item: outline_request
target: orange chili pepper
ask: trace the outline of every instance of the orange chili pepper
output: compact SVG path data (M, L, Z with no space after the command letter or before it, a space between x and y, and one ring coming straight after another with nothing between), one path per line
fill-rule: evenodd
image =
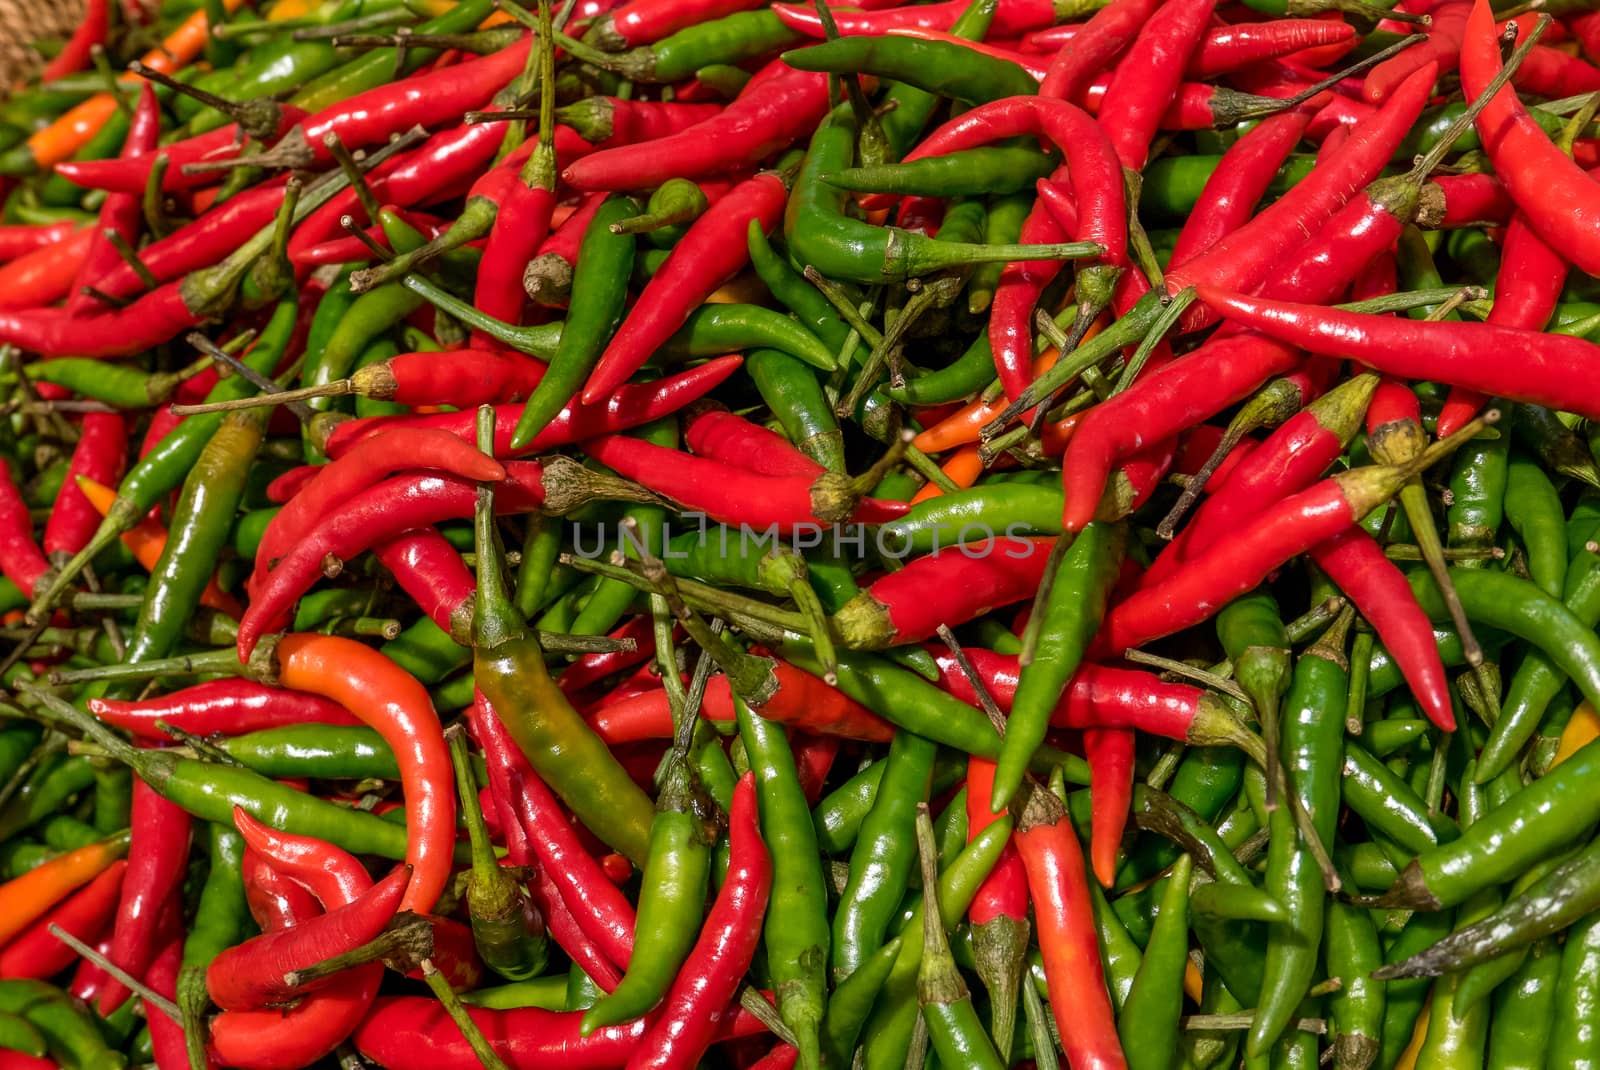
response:
M32 251L0 267L0 309L20 309L39 308L51 304L68 295L75 277L88 256L94 237L95 226L84 226L63 240Z
M26 142L37 168L46 170L69 158L87 143L117 109L117 101L110 92L96 94L75 106L48 126L32 135ZM192 13L157 46L141 56L141 62L150 68L169 75L186 66L202 53L209 33L206 13L203 8ZM231 14L243 5L244 0L222 0L225 10ZM128 83L139 83L140 77L128 72L119 80Z
M974 485L984 469L978 446L974 444L968 444L957 450L942 466L942 471L957 487L965 489ZM922 487L912 498L912 505L946 493L937 485L930 482Z
M123 542L147 571L153 571L167 542L168 534L163 525L153 516L147 516L144 520L121 536ZM108 513L116 497L115 490L79 474L77 480L80 488L93 507L103 516ZM243 608L232 596L220 590L214 575L201 596L202 604L228 614L236 619L242 616Z
M49 860L26 873L0 886L0 944L6 943L51 909L69 894L93 879L126 854L130 837L128 830L65 853Z

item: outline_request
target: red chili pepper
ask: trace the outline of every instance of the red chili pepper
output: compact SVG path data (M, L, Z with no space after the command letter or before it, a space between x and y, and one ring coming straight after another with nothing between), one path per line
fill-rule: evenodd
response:
M1352 383L1332 391L1285 422L1225 478L1212 477L1212 493L1179 536L1155 561L1141 579L1141 586L1154 586L1169 577L1182 562L1224 540L1280 497L1309 488L1332 466L1361 427L1364 402L1371 380L1364 384Z
M95 358L127 356L171 340L181 332L206 322L205 314L190 310L183 295L183 283L174 281L164 285L129 306L87 319L71 319L63 310L38 308L0 313L0 340L48 358L72 355ZM56 297L63 296L71 278L67 278ZM73 260L73 275L82 260ZM19 260L0 273L22 264Z
M802 453L780 434L737 415L712 402L699 406L692 406L685 422L683 439L693 453L713 460L772 476L818 476L825 468Z
M246 846L241 866L247 905L258 926L266 933L288 927L299 919L310 918L321 913L320 905L314 896L300 884L279 872L252 848Z
M772 697L755 708L765 718L808 733L874 742L886 742L893 736L894 727L815 676L779 660L773 670L780 684ZM589 726L611 746L672 737L671 710L664 689L657 687L629 696L604 701L589 719ZM727 677L713 676L707 685L701 715L712 722L732 723L735 718L733 696Z
M1356 527L1310 549L1311 557L1344 592L1373 627L1398 666L1423 711L1433 723L1446 732L1455 731L1456 724L1451 704L1449 684L1438 652L1430 620L1418 604L1404 574L1387 557L1380 546L1364 531Z
M142 195L133 193L112 193L107 196L101 210L86 257L76 276L65 306L69 314L80 315L103 308L100 301L84 290L89 286L98 287L104 276L123 263L121 255L108 236L113 233L131 246L135 244L143 222ZM160 130L160 109L152 85L146 82L143 86L119 159L133 159L155 150Z
M692 1070L705 1054L725 1020L733 1017L738 1005L730 1005L757 950L771 887L773 865L757 824L754 773L746 772L735 787L729 813L729 865L724 881L710 909L697 940L663 1000L653 1024L627 1062L629 1070L649 1068Z
M1371 103L1380 103L1387 99L1405 79L1431 62L1437 64L1437 75L1448 74L1456 70L1459 62L1468 15L1471 9L1470 0L1435 5L1429 13L1432 21L1426 28L1426 40L1405 50L1375 66L1366 75L1362 85L1362 97Z
M476 496L476 482L459 476L421 472L401 475L373 485L347 499L300 539L258 584L255 595L240 621L238 644L242 663L263 635L288 623L294 602L319 579L329 557L342 563L411 529L430 526L446 520L470 518ZM539 462L511 461L496 504L501 513L528 512L545 503L549 490L564 491L564 474L551 475L553 488L545 484L546 467Z
M53 316L62 314L58 311L43 308L67 296L74 279L86 260L95 236L94 227L85 227L73 232L58 244L42 247L20 257L0 268L0 310L46 311ZM11 317L0 313L0 332L4 331L4 322Z
M1313 114L1310 109L1294 109L1264 119L1229 148L1204 186L1179 235L1169 263L1173 268L1183 265L1247 223L1282 165L1304 134Z
M760 6L759 0L630 0L601 18L590 32L598 35L610 45L613 38L623 46L629 48L651 44L681 29Z
M137 702L92 697L88 701L89 711L102 721L145 740L167 742L171 738L156 725L160 721L198 736L234 735L297 724L354 724L360 722L339 704L313 694L269 686L244 679L231 678L215 680Z
M91 64L94 48L106 45L110 24L110 0L88 0L77 27L61 49L40 72L40 83L48 84L67 75L83 70Z
M139 250L139 258L159 283L171 282L197 270L216 264L271 222L282 203L284 195L284 179L272 179L260 185L245 191L187 225ZM130 265L120 264L105 273L97 287L110 296L124 298L143 293L146 285Z
M1075 100L1092 79L1106 69L1131 45L1141 29L1159 7L1159 0L1115 0L1099 11L1063 45L1052 60L1050 69L1039 88L1040 97Z
M633 907L583 845L567 814L510 738L493 709L479 693L468 715L492 775L503 776L506 804L515 817L542 870L554 882L563 901L585 935L618 967L625 968L632 954L635 916Z
M1064 265L1059 261L1014 261L1003 268L992 299L987 334L997 373L1008 398L1017 398L1035 377L1033 353L1033 315L1043 292L1060 273ZM1040 195L1025 218L1018 237L1019 243L1052 243L1066 240L1071 232L1059 221L1065 207L1050 196L1061 189L1055 181L1039 183ZM1069 169L1059 169L1052 177L1065 176ZM1076 223L1076 207L1074 203L1072 223Z
M1438 229L1458 229L1473 225L1506 224L1516 209L1505 186L1496 176L1489 174L1438 175L1431 182L1444 193L1445 213L1437 225Z
M729 377L742 363L742 356L726 356L703 363L676 375L645 383L624 385L603 405L566 407L523 452L543 452L594 436L623 431L671 414L698 399ZM323 448L335 460L365 439L391 428L441 428L470 443L475 442L475 413L470 411L422 416L384 416L345 421L333 430ZM515 456L509 445L523 405L496 405L495 455Z
M688 315L749 262L748 243L744 241L752 221L758 221L764 232L770 232L782 218L789 190L785 181L777 173L765 172L748 179L710 207L691 226L646 285L589 376L581 395L583 404L594 404L613 394L684 323Z
M206 986L213 1003L223 1010L249 1010L273 1004L282 1004L344 978L333 974L310 984L290 987L283 975L353 949L375 938L393 917L411 874L408 865L395 866L389 875L349 903L300 922L290 928L253 937L218 954L206 971Z
M127 463L128 433L125 420L120 413L85 413L79 425L80 437L72 455L65 478L54 502L43 535L42 545L46 554L71 556L86 545L101 523L101 516L78 486L77 477L84 476L103 485L115 486L120 480Z
M1405 468L1373 467L1340 473L1307 489L1269 505L1246 528L1234 532L1232 538L1196 554L1163 583L1139 590L1109 612L1101 635L1102 649L1118 653L1204 621L1223 605L1259 584L1270 572L1292 557L1346 530L1396 492L1412 472Z
M51 925L57 925L78 939L92 944L102 937L114 916L128 862L120 858L86 886L78 890L4 946L0 953L0 978L22 978L45 979L55 976L73 964L78 957L76 952L49 931Z
M557 122L570 125L598 150L651 141L672 135L719 114L724 106L719 103L692 103L628 99L606 96L592 96L558 109L556 114Z
M609 993L620 983L621 975L595 943L586 935L561 896L560 890L542 866L533 865L535 875L530 889L534 902L544 917L547 931L558 947L602 990ZM513 847L508 847L508 857L516 864L529 865L533 857L514 815L510 826L513 835L523 841L521 854Z
M554 1012L531 1008L504 1011L467 1007L467 1013L503 1060L517 1068L559 1065L566 1070L610 1070L625 1065L650 1028L650 1017L597 1029L586 1037L579 1034L583 1011ZM431 997L398 997L381 998L352 1038L359 1052L391 1070L477 1070L481 1063L441 1005ZM722 1024L715 1039L726 1040L765 1032L765 1026L742 1009Z
M572 267L575 263L584 233L608 195L604 191L586 195L576 210L548 236L525 274L525 283L531 297L541 304L565 307L570 290ZM540 281L539 289L532 288L534 278Z
M635 667L651 659L654 653L653 623L646 616L636 616L629 619L610 633L609 638L633 640L634 649L583 655L562 671L557 681L562 690L570 696L605 678Z
M1569 157L1554 145L1529 114L1511 87L1503 87L1477 117L1476 125L1484 147L1506 189L1535 230L1563 256L1589 274L1600 271L1600 244L1593 237L1600 225L1600 187ZM1461 84L1469 102L1478 98L1502 67L1493 16L1486 2L1475 2L1469 18L1461 54ZM1505 354L1507 366L1514 364Z
M184 1029L181 1022L173 1021L159 1008L144 1000L143 1007L147 1027L150 1031L152 1051L156 1066L189 1067ZM182 962L183 936L177 935L166 940L163 948L156 956L144 977L144 982L152 991L170 1000L175 997L178 978ZM214 1067L215 1063L207 1057L206 1067Z
M697 178L752 166L814 130L829 109L827 75L793 70L775 60L781 72L758 81L753 79L741 94L719 114L662 139L599 151L566 167L562 179L582 190L625 190L655 187L672 177Z
M838 477L765 476L621 435L607 435L582 442L583 451L622 475L724 524L749 524L762 529L773 524L783 530L850 519L863 523L881 523L907 512L909 503L862 497L863 490Z
M1091 861L1096 877L1104 887L1110 888L1115 883L1117 859L1132 800L1135 747L1135 733L1125 729L1097 729L1086 729L1083 736L1084 752L1091 772Z
M1318 228L1357 191L1375 179L1393 155L1425 106L1435 75L1427 67L1410 76L1375 115L1361 123L1340 150L1253 219L1187 263L1169 272L1165 281L1170 294L1200 282L1236 288L1251 288L1264 278L1268 269L1284 250ZM1202 308L1198 313L1191 307L1183 323L1191 329L1212 321Z
M1059 801L1042 790L1034 791L1012 838L1025 867L1054 1015L1071 1070L1121 1070L1126 1066L1105 981L1081 848L1069 816Z
M1148 158L1149 145L1159 128L1164 113L1176 97L1183 71L1199 44L1214 7L1214 0L1175 0L1162 5L1145 22L1125 56L1117 66L1100 111L1099 124L1106 133L1124 167L1139 172Z
M1027 926L1029 904L1026 872L1014 845L1008 842L994 868L983 882L968 909L968 917L972 925L975 956L981 956L991 929L999 918L1001 926ZM969 843L1002 815L993 812L990 806L996 765L989 759L973 756L968 761L966 810L968 822L967 839Z
M216 171L188 172L189 165L235 159L248 138L237 123L162 146L160 151L139 157L81 161L65 160L55 166L56 173L85 188L137 194L147 186L157 154L167 157L168 165L162 184L162 192L175 193L196 189L216 182ZM302 109L279 104L279 124L266 140L273 140L287 135L307 115Z
M1253 335L1239 335L1213 341L1143 379L1129 389L1087 411L1067 445L1063 462L1064 530L1079 531L1093 518L1113 466L1148 443L1166 440L1246 397L1268 379L1291 369L1298 363L1299 353L1285 345Z
M1552 47L1537 44L1529 53L1513 76L1512 83L1519 91L1543 97L1559 98L1593 92L1600 88L1600 71L1583 59Z
M161 914L172 902L186 876L192 819L186 811L158 795L137 777L133 785L129 863L121 889L108 959L136 977L143 975L159 948ZM126 987L109 976L102 982L97 1005L102 1016L119 1007L130 993Z
M0 572L24 593L30 595L34 587L45 574L51 571L51 566L35 542L32 533L32 523L28 508L14 482L9 465L0 465Z
M970 5L962 0L944 0L940 2L868 11L840 11L834 16L840 35L880 35L898 27L917 27L947 31ZM999 0L987 36L1007 38L1051 25L1057 20L1053 0ZM815 38L827 37L821 18L813 7L789 3L773 3L772 10L789 28Z
M1513 215L1502 242L1500 266L1496 279L1494 300L1486 323L1541 332L1553 314L1565 284L1568 270L1567 262L1533 229L1526 216L1519 212ZM1487 398L1481 394L1453 386L1439 415L1435 431L1438 436L1447 437L1476 415Z
M290 1008L222 1012L211 1021L211 1047L219 1064L249 1070L296 1070L317 1061L346 1039L369 1011L385 972L382 963L374 962L346 971L339 986L310 994ZM252 850L245 857L255 854L304 883L328 910L344 906L372 886L372 880L354 856L321 841L275 832L236 806L234 822ZM315 913L288 913L305 909L305 900L290 897L278 901L285 910L280 924L286 926L308 921Z
M1430 379L1600 419L1600 397L1587 388L1586 375L1600 358L1600 348L1582 339L1484 323L1415 321L1246 297L1203 285L1198 288L1200 300L1235 322L1316 354L1357 360L1379 371L1408 379Z
M351 639L318 635L288 635L278 644L279 675L286 686L319 694L338 702L382 736L398 757L407 815L407 860L414 870L400 907L420 913L430 911L449 878L455 837L455 795L448 749L432 702L423 686L383 654Z
M12 224L0 225L0 263L5 263L40 249L54 246L70 237L80 224L68 221L46 224Z
M1036 592L1056 540L1052 537L1005 537L939 550L919 557L870 584L833 615L833 625L848 647L879 648L926 640L936 635L941 625L960 626L996 608L1032 597Z
M358 494L397 472L419 469L435 470L460 476L468 480L497 482L505 477L505 468L459 437L434 428L398 428L368 437L324 467L286 503L264 530L256 555L256 568L251 580L252 587L259 587L273 562L312 534L314 528Z
M454 636L465 636L470 629L471 601L476 588L475 579L458 552L435 528L424 528L405 533L373 548L378 561L393 574L396 582L417 604L424 614L445 632Z

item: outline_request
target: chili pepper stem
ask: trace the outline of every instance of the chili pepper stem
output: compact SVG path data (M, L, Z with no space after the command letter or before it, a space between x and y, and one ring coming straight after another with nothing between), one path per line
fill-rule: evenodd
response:
M158 993L111 961L103 954L57 924L51 923L47 930L57 939L66 944L81 956L127 987L149 1005L158 1009L176 1024L182 1025L182 1015L177 1005Z
M385 932L366 944L308 966L285 973L282 980L285 987L302 988L356 966L382 960L401 972L407 972L434 955L433 925L424 916L403 912L397 915Z
M431 957L422 960L421 969L425 982L466 1039L484 1070L510 1070L507 1064L494 1050L471 1017L446 978L439 972Z

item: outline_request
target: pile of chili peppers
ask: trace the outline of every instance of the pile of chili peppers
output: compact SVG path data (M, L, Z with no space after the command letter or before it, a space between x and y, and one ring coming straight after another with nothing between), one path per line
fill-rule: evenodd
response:
M989 1068L1570 1070L1600 1063L1600 326L1600 10L1585 0L952 0L904 6L746 0L92 0L80 30L0 107L0 1070L695 1068Z

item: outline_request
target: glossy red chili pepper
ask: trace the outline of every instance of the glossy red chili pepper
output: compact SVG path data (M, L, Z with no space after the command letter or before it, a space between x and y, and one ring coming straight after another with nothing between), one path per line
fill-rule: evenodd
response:
M73 281L85 262L95 236L95 227L89 226L75 231L58 244L39 248L16 259L0 268L0 310L16 310L25 314L36 310L54 316L63 315L57 310L43 308L68 295ZM11 317L0 312L0 325Z
M765 718L804 732L874 742L887 742L893 735L894 727L815 676L779 660L773 668L779 684L772 697L755 708ZM625 697L603 702L587 723L609 745L672 737L671 707L664 689L654 688ZM730 723L735 719L734 697L726 677L716 675L708 682L700 715L713 722Z
M625 384L603 405L566 407L523 452L543 452L591 437L623 431L677 412L719 385L742 364L742 356L726 356L703 363L676 375L641 384ZM467 412L419 416L384 416L345 421L332 430L324 447L328 455L337 459L361 441L391 428L442 428L470 443L475 441L475 412ZM495 455L511 456L510 442L523 408L520 404L496 406Z
M600 150L650 141L672 135L719 114L722 109L721 104L639 100L596 95L557 110L557 121L571 126Z
M477 483L459 476L428 473L407 473L373 485L345 500L300 539L257 585L256 593L240 622L238 641L241 662L246 660L262 636L287 624L295 601L321 577L326 559L345 562L406 531L472 515ZM510 462L496 502L498 510L505 513L527 512L546 502L545 466L536 461Z
M1167 439L1245 398L1269 378L1294 368L1299 354L1288 346L1256 336L1241 335L1213 341L1137 382L1133 387L1088 411L1067 445L1063 462L1064 526L1068 532L1081 530L1096 514L1110 468L1148 443Z
M374 962L344 972L339 986L310 994L290 1008L222 1012L211 1021L211 1047L219 1064L249 1070L294 1070L317 1061L348 1037L369 1011L385 971L382 963ZM235 823L254 854L289 873L307 886L327 910L344 906L372 886L372 880L354 856L321 841L277 832L261 824L237 806L234 812ZM306 908L305 900L288 896L277 901L285 911L279 921L284 927L306 921L316 913L288 913Z
M95 48L106 45L110 24L110 0L88 0L78 25L61 49L40 71L41 84L47 84L65 76L85 69L90 65Z
M1029 904L1026 873L1014 845L1008 844L993 869L981 885L968 910L968 917L975 928L983 927L1000 917L1022 925L1026 923ZM969 843L988 826L1001 817L989 807L996 765L991 760L975 756L968 761L966 810L968 822L967 839Z
M534 865L535 875L530 888L533 899L545 920L547 931L556 944L601 990L610 993L620 983L621 975L595 942L588 937L567 905L554 881L542 867ZM517 864L528 864L532 858L531 849L527 848L519 823L513 819L514 835L524 841L521 857L526 861ZM515 849L509 849L507 857L514 860L519 857Z
M1132 45L1116 68L1100 110L1099 121L1124 167L1137 171L1144 169L1150 144L1170 103L1176 98L1183 71L1200 42L1214 7L1214 0L1174 0L1159 7L1141 27Z
M396 582L416 603L426 616L448 634L465 637L470 627L471 601L476 588L474 577L459 554L435 528L423 528L408 532L374 547L374 554L378 561L392 573Z
M1108 889L1115 881L1117 859L1132 800L1135 748L1135 734L1128 729L1086 729L1083 736L1084 752L1091 771L1091 864L1097 879Z
M94 237L67 297L66 308L69 314L81 315L104 307L99 300L84 290L86 286L98 287L103 277L124 262L107 234L115 234L130 246L136 245L143 218L142 195L134 193L111 193L106 198L93 231ZM136 158L155 150L160 130L160 112L153 86L148 82L143 85L120 156L124 160Z
M139 250L139 259L159 283L168 283L194 271L216 264L271 222L283 201L285 179L275 178L243 192L167 236ZM119 264L105 273L97 287L109 296L127 298L144 292L145 284L131 265Z
M1448 682L1437 648L1431 622L1417 602L1404 574L1389 560L1375 540L1364 531L1356 527L1310 549L1311 556L1371 624L1400 669L1417 702L1431 721L1444 731L1455 731L1456 723L1452 709Z
M1069 1064L1074 1070L1120 1070L1126 1065L1105 980L1081 847L1063 805L1041 790L1034 791L1012 838L1025 867L1052 1006Z
M95 358L127 356L171 340L184 330L201 325L207 318L187 307L181 282L169 282L124 308L86 319L70 318L64 310L40 308L0 312L0 340L46 357L75 356ZM64 295L69 278L55 297ZM7 267L15 268L21 261Z
M1100 10L1075 34L1063 44L1052 60L1050 68L1038 91L1042 97L1075 100L1092 79L1106 69L1128 48L1159 5L1155 0L1115 0Z
M34 541L28 507L13 481L10 466L0 466L0 572L25 594L30 594L41 578L52 569L50 564Z
M85 413L79 425L80 436L44 530L42 544L45 554L63 554L69 557L86 545L101 523L101 517L79 487L76 477L83 476L103 485L114 486L120 481L127 462L128 434L125 418L119 413Z
M1064 268L1060 260L1011 262L1003 267L992 299L987 334L997 374L1008 397L1017 398L1033 379L1033 316L1042 293ZM1018 237L1019 243L1052 243L1067 240L1071 233L1059 222L1065 207L1050 197L1048 192L1059 191L1059 185L1053 181L1039 183L1041 194L1025 218ZM1051 177L1064 176L1068 170L1064 168ZM1072 223L1076 224L1076 207L1074 203Z
M787 199L788 186L779 174L767 172L748 179L715 203L693 223L643 289L591 373L580 396L583 404L594 404L611 395L626 380L683 324L689 314L750 261L745 237L753 220L769 233L781 220Z
M629 0L601 19L592 33L597 33L610 45L612 39L629 48L650 44L678 30L760 6L756 0Z
M491 772L504 778L505 798L542 870L555 883L561 898L586 936L598 946L617 968L625 968L631 957L635 917L633 907L624 894L611 882L597 861L585 849L567 814L521 753L486 700L478 693L468 715Z
M497 482L505 477L505 467L457 436L432 428L397 428L368 437L324 467L275 515L264 531L256 555L257 566L251 581L253 587L259 587L272 563L312 534L313 529L334 511L340 509L355 496L395 473L415 469L435 470L460 476L467 480Z
M605 678L638 666L654 656L653 624L646 616L636 616L630 618L609 634L609 638L632 640L634 649L583 655L564 669L558 678L558 684L569 696Z
M700 456L768 475L816 476L825 471L824 467L802 453L780 434L710 403L692 408L685 422L684 439L691 451Z
M1319 355L1354 359L1384 373L1412 379L1430 379L1600 419L1600 401L1582 378L1600 357L1600 348L1582 339L1483 323L1413 321L1247 297L1202 285L1199 299L1237 323Z
M1179 235L1169 262L1172 267L1183 265L1247 223L1284 162L1305 133L1312 116L1312 109L1294 109L1264 119L1229 148L1202 190Z
M1444 194L1445 212L1438 224L1438 229L1459 229L1470 225L1503 224L1509 221L1515 209L1509 193L1502 182L1492 174L1437 175L1431 182Z
M455 797L450 760L441 727L426 689L385 655L354 640L330 636L296 634L283 637L278 646L279 675L286 686L316 693L340 703L382 736L398 758L407 814L407 861L414 869L399 907L424 914L432 908L449 878L455 838Z
M196 189L216 182L216 171L189 172L187 166L235 159L247 139L239 124L229 124L211 131L162 146L160 152L133 158L77 161L67 160L56 165L55 172L84 188L138 194L148 186L154 162L158 155L167 157L168 164L162 183L162 192L175 193ZM307 115L302 109L281 104L279 125L268 141L286 136Z
M887 8L873 11L839 11L835 17L840 35L881 35L894 28L910 26L947 31L970 6L960 0L943 0L936 3ZM1008 38L1053 24L1056 20L1055 5L1049 0L999 0L987 35L997 38ZM791 29L819 39L826 36L821 18L813 7L789 3L774 3L771 10Z
M214 680L137 702L93 697L88 700L89 711L102 721L147 740L165 742L171 738L156 725L160 721L195 735L235 735L298 724L355 724L359 721L340 705L318 695L270 686L243 679L230 678Z
M880 523L907 512L909 503L863 497L845 480L821 476L768 476L739 469L637 439L608 435L584 441L583 450L615 471L723 524L749 524L761 529L774 524L783 530L850 519L863 523Z
M265 932L276 931L287 927L298 920L313 917L321 913L321 906L315 897L300 884L279 872L252 848L247 846L242 859L241 872L245 888L246 903L257 925Z
M188 813L160 796L137 777L133 784L129 865L122 885L107 958L136 977L143 975L159 949L161 914L170 906L186 875L192 820ZM102 982L97 1005L102 1015L115 1011L130 994L127 988L109 976Z
M49 931L52 925L57 925L80 940L93 944L99 940L112 921L120 896L120 890L128 863L120 858L86 886L74 893L0 949L0 978L22 978L47 979L61 973L77 959L77 953Z
M627 1062L628 1069L692 1070L705 1054L726 1019L731 1019L737 1007L733 1000L758 946L772 882L772 863L757 824L754 773L746 772L735 787L729 813L729 865L725 879L708 913L699 936L663 1000L653 1024Z
M1016 537L1006 536L939 550L916 558L869 585L834 614L833 625L848 646L863 648L889 647L934 638L941 624L956 628L996 608L1029 598L1036 592L1056 540L1052 537Z
M1502 242L1500 266L1496 278L1494 300L1486 323L1541 332L1553 314L1566 281L1568 264L1533 228L1526 216L1519 212L1513 215ZM1441 438L1452 434L1478 413L1486 399L1482 394L1453 386L1438 417L1436 432Z
M46 224L10 224L0 225L0 263L5 263L43 248L53 247L70 237L82 224L70 220Z
M1200 282L1247 289L1259 283L1283 250L1319 228L1349 197L1375 179L1391 158L1425 106L1435 75L1426 67L1407 78L1376 114L1360 123L1342 148L1250 221L1196 257L1167 274L1166 285L1170 294ZM1191 308L1183 321L1190 329L1212 321L1211 316Z
M1502 87L1475 121L1483 146L1511 197L1536 231L1563 256L1589 274L1600 270L1600 243L1593 238L1600 226L1600 188L1573 160L1553 144L1523 106L1512 87ZM1487 2L1475 2L1469 18L1461 54L1461 82L1468 101L1477 100L1502 67L1494 19Z
M1458 66L1468 15L1471 9L1470 0L1457 1L1435 5L1428 13L1432 21L1425 29L1426 39L1377 65L1368 72L1362 83L1362 97L1371 103L1380 103L1387 99L1405 79L1431 62L1437 64L1437 75L1451 74Z
M283 975L351 950L375 938L394 915L410 876L409 867L402 865L351 902L283 930L264 933L222 951L209 965L206 976L207 992L221 1010L249 1010L273 1004L281 1004L342 979L339 975L330 975L312 984L290 987Z
M790 69L779 63L780 72L748 84L743 92L719 114L664 138L595 152L565 168L562 178L581 190L626 190L655 187L673 177L696 178L752 166L814 130L828 110L827 75Z

